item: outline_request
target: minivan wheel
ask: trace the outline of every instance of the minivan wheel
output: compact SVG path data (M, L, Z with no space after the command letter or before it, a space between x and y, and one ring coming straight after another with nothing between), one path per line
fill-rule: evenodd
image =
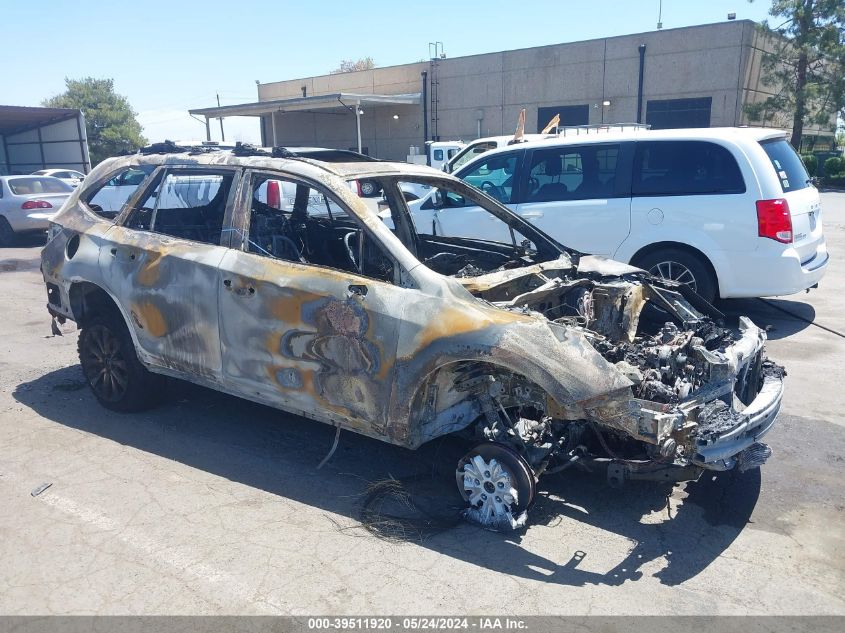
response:
M6 247L14 245L16 237L15 233L8 221L5 217L0 216L0 247Z
M95 316L83 326L78 342L78 352L84 376L97 400L106 408L121 412L132 412L145 410L157 404L163 387L164 378L149 372L138 360L132 339L122 318L114 312Z
M376 195L378 189L376 183L372 181L366 180L362 180L360 183L361 192L363 196L367 197L371 197Z
M650 253L636 260L635 264L658 277L686 284L703 298L711 304L715 299L717 292L717 283L708 265L699 257L685 250L670 248Z

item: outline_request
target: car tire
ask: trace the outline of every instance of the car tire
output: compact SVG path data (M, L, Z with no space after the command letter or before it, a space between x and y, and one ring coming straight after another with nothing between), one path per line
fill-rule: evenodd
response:
M674 248L667 248L649 253L636 259L632 264L648 271L656 276L686 283L692 287L698 294L708 302L712 304L717 297L717 281L708 263L701 257L684 249Z
M134 412L146 410L158 404L164 387L165 377L149 372L139 361L132 338L122 317L115 309L95 316L83 326L78 341L78 352L81 366L87 382L93 393L102 406L118 412Z
M0 216L0 247L6 247L13 246L16 242L16 235L8 221L5 217Z
M360 183L361 192L362 196L367 197L373 197L378 194L379 189L378 185L374 182L369 180L362 180Z

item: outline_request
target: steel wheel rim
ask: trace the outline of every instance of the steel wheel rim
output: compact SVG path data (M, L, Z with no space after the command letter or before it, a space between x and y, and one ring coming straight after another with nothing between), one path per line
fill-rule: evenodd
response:
M534 478L529 466L513 451L507 447L496 443L480 445L461 459L456 470L456 482L460 493L474 515L473 521L489 528L514 527L520 516L524 522L524 512L533 500L536 491Z
M688 267L674 261L669 260L657 263L649 269L650 273L661 278L686 284L694 291L697 291L697 282L695 277Z
M375 185L369 182L361 183L361 190L363 195L372 195L375 191Z
M94 392L101 398L108 401L118 401L125 395L129 381L128 365L121 351L119 340L111 330L101 325L95 325L89 331L85 348L82 357L82 365L87 381Z

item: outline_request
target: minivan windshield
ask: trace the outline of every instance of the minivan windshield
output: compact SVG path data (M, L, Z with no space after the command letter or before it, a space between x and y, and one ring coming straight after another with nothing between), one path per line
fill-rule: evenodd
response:
M376 178L386 195L385 207L379 215L412 253L428 268L443 275L461 277L474 277L501 270L520 268L533 264L559 259L567 251L564 247L492 198L461 181L407 175L399 179L395 177ZM406 203L404 196L422 186L434 190L423 199Z
M787 193L808 187L811 183L809 176L799 156L785 138L761 142L761 145L768 156L778 176L783 192Z

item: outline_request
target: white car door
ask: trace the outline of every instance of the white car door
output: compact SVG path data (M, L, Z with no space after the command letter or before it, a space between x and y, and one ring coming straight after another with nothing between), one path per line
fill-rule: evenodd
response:
M533 150L525 162L525 173L517 213L564 245L585 253L611 256L630 233L630 202L627 154L619 143L562 146Z

